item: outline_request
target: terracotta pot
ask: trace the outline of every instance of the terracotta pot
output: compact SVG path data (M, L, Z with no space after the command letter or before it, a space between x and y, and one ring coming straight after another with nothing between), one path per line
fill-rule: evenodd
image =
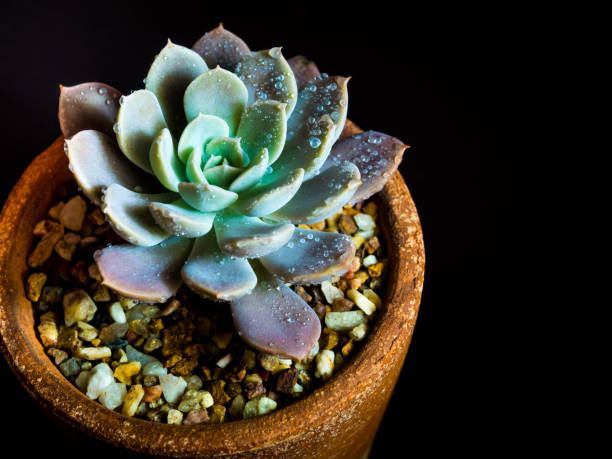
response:
M59 199L62 185L73 182L63 150L63 139L59 138L31 163L13 190L3 208L0 220L0 346L8 363L26 390L54 417L81 431L118 447L149 454L181 457L230 455L234 457L268 457L353 458L366 457L400 372L410 341L420 302L424 270L424 253L421 229L416 209L402 177L397 172L377 196L381 210L383 231L390 260L383 309L365 343L331 379L312 393L294 404L259 418L216 425L182 426L161 424L124 416L90 400L68 381L46 355L36 333L32 305L24 293L24 280L27 274L26 258L34 242L33 225L45 217L48 208ZM349 124L348 131L356 131L355 125Z

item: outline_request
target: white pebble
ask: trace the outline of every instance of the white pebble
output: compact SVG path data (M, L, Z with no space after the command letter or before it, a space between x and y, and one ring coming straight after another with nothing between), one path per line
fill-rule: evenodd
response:
M321 283L321 289L328 303L332 304L335 299L344 297L342 290L335 286L329 281L325 281Z
M360 341L364 338L366 334L368 329L367 324L363 323L352 329L349 333L349 337L354 341Z
M353 218L360 230L364 231L373 230L376 226L375 222L371 216L367 214L360 213L353 216Z
M165 368L161 362L156 360L148 363L143 367L142 372L143 376L159 376L166 375L168 370Z
M185 391L187 384L185 380L179 377L169 374L159 376L159 380L162 390L164 396L167 402L174 403L182 396Z
M366 315L360 310L350 310L352 311L338 312L329 311L325 316L325 325L329 328L336 331L348 331L359 325L366 322Z
M266 414L276 409L277 405L275 401L270 398L266 397L259 397L252 400L248 401L245 405L243 413L243 418L247 419Z
M120 303L118 302L113 302L109 307L109 311L110 315L115 322L120 323L126 323L127 321L125 313Z
M170 424L182 424L183 418L183 414L182 412L175 409L171 409L168 411L167 418L167 423Z
M329 350L323 350L317 355L316 360L316 364L315 377L324 380L330 379L334 369L334 361L335 355L333 351Z
M228 354L226 355L217 361L216 365L221 368L226 368L232 360L232 355L230 354Z
M114 382L113 372L109 365L105 363L100 363L91 370L86 390L86 394L89 398L94 400L98 398L105 388Z
M364 258L362 262L363 266L366 267L373 265L377 263L377 259L375 255L373 254L371 254Z
M99 400L104 406L112 410L120 406L123 402L127 393L127 389L125 384L115 382L106 387L100 395Z

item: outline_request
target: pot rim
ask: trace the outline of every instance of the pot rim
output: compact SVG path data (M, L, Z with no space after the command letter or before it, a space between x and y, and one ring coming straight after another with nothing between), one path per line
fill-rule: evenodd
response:
M9 365L29 394L52 413L70 425L108 443L142 453L185 456L215 454L229 454L256 450L289 442L301 433L326 426L337 413L368 394L373 379L382 377L392 354L403 351L402 362L411 338L419 306L424 276L424 245L418 214L404 180L398 171L377 195L379 209L386 208L381 224L387 247L389 261L383 302L384 308L358 351L326 382L302 399L262 417L213 425L207 424L192 426L163 424L125 416L89 399L65 378L47 356L35 333L33 342L11 317L9 310L11 304L17 303L22 313L33 317L31 303L25 297L23 279L26 253L17 254L25 261L21 270L7 268L18 231L20 217L30 201L29 197L36 193L35 182L58 161L66 162L63 150L63 139L61 136L46 150L35 158L22 175L7 199L0 215L0 341L0 347ZM412 288L405 288L407 282L412 282Z

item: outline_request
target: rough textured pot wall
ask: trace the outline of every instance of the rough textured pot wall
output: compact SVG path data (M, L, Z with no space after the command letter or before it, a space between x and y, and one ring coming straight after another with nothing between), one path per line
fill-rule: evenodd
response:
M27 268L25 261L33 242L32 229L34 224L45 216L48 208L59 197L63 183L72 183L63 149L63 138L55 142L30 165L9 197L0 218L0 346L9 364L25 388L48 411L72 426L111 444L149 454L185 457L201 456L347 458L363 457L367 454L399 374L409 345L419 306L424 272L423 239L416 209L402 178L397 172L377 197L383 213L383 229L390 261L384 302L385 308L363 346L331 380L299 402L264 417L218 425L180 426L161 424L126 417L90 400L65 379L44 353L35 333L32 308L24 293L23 282ZM350 122L344 133L356 132L357 128Z

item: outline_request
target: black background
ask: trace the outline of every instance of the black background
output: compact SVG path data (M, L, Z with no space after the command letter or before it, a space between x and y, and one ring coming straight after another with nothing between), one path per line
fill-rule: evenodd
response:
M57 119L58 84L70 85L90 81L106 82L124 92L140 88L153 58L169 38L176 43L188 46L221 21L255 50L282 45L285 57L302 54L316 61L322 72L353 76L349 84L349 118L362 128L384 131L412 146L406 153L400 169L416 203L421 218L426 246L426 279L418 322L402 373L374 445L371 457L382 457L384 451L395 451L394 458L409 454L407 448L426 447L430 453L443 450L472 451L481 445L483 424L479 407L490 382L483 369L489 365L480 359L486 343L488 310L484 304L483 252L486 222L483 215L493 206L493 196L483 193L483 158L494 158L498 152L490 134L497 121L494 108L502 93L498 63L503 50L499 41L502 17L480 10L453 10L421 11L386 8L380 3L366 7L317 3L258 4L257 12L246 13L236 4L221 12L208 1L187 5L173 0L169 2L73 3L6 3L0 21L0 45L2 140L0 199L2 203L30 161L60 135ZM2 433L27 454L62 452L65 457L95 455L90 439L68 437L40 412L0 358L0 380L5 426ZM95 452L109 452L106 446L95 445ZM496 180L495 171L489 170L486 177Z

